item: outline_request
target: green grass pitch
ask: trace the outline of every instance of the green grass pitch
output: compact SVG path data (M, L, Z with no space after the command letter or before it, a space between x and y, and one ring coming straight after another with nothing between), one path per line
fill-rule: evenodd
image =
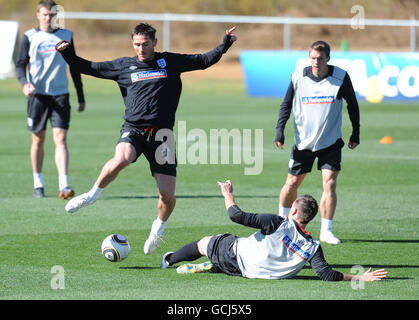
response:
M338 206L333 227L336 234L343 242L340 246L323 245L327 261L337 270L350 274L352 266L383 268L388 270L388 279L353 288L350 282L328 283L319 280L308 265L293 279L279 281L247 279L219 274L178 275L174 268L160 270L159 265L163 254L206 235L228 232L246 236L255 231L229 222L216 180L232 179L239 207L250 212L277 212L279 192L285 180L293 135L291 122L287 124L285 149L281 151L274 146L273 139L280 101L272 99L256 99L247 97L242 83L238 81L186 80L176 121L186 121L187 129L199 128L207 132L212 129L263 129L263 172L258 175L244 175L245 164L182 164L178 166L177 205L167 225L163 244L150 256L143 255L143 246L156 213L156 187L144 157L124 170L104 192L95 204L72 215L65 214L65 201L58 200L58 182L50 126L45 147L44 176L46 187L46 199L33 199L33 184L29 157L30 135L26 128L26 103L16 79L0 81L0 300L53 299L83 299L196 300L207 299L228 300L337 299L350 300L419 299L418 213L419 191L419 105L398 103L361 104L361 144L355 151L344 147L342 169L338 182ZM124 107L116 83L84 77L87 110L78 114L74 90L71 97L73 108L68 141L70 152L70 184L79 194L90 189L104 163L112 156L122 122ZM131 246L130 256L120 263L110 263L100 253L101 242L109 233L121 233L129 239ZM321 181L319 171L313 170L303 183L299 193L310 193L319 200L321 195ZM54 289L54 265L64 269L63 289ZM343 136L346 143L350 134L350 122L345 108L343 115ZM320 215L308 226L314 237L319 237ZM387 135L394 137L394 144L379 145L380 138Z

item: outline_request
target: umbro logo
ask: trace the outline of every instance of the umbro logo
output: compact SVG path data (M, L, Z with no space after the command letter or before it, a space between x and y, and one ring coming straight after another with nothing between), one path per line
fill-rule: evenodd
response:
M121 139L128 137L130 135L130 131L128 131L123 133L122 132Z

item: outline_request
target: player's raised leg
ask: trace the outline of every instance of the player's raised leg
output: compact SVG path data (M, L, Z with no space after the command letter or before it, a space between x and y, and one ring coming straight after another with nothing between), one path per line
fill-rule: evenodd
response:
M157 184L159 197L157 207L158 211L157 218L153 221L151 231L149 236L144 245L144 254L151 254L158 246L161 240L164 233L165 224L168 219L173 211L175 206L176 201L175 192L176 178L177 177L158 173L153 174Z
M117 144L114 155L104 166L95 184L89 192L80 195L70 200L67 204L65 208L68 213L72 213L83 207L94 203L98 198L102 190L118 176L119 172L126 167L136 159L136 150L130 143L122 142Z
M334 171L326 169L322 169L323 191L320 203L320 210L322 218L321 230L320 235L320 240L332 244L338 244L342 242L332 233L331 227L337 204L337 197L336 192L337 178L340 171Z

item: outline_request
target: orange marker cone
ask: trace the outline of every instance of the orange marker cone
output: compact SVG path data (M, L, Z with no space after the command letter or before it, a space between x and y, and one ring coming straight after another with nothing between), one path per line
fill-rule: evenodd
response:
M388 136L385 136L380 139L380 144L392 144L394 141L392 137Z

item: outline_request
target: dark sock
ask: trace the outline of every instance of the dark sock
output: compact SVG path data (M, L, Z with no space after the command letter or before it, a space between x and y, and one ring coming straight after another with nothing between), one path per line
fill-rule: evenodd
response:
M192 261L198 259L202 256L200 252L199 253L198 244L197 246L198 241L195 241L184 246L178 250L171 254L166 257L166 261L171 265L172 265L178 262L185 261Z

